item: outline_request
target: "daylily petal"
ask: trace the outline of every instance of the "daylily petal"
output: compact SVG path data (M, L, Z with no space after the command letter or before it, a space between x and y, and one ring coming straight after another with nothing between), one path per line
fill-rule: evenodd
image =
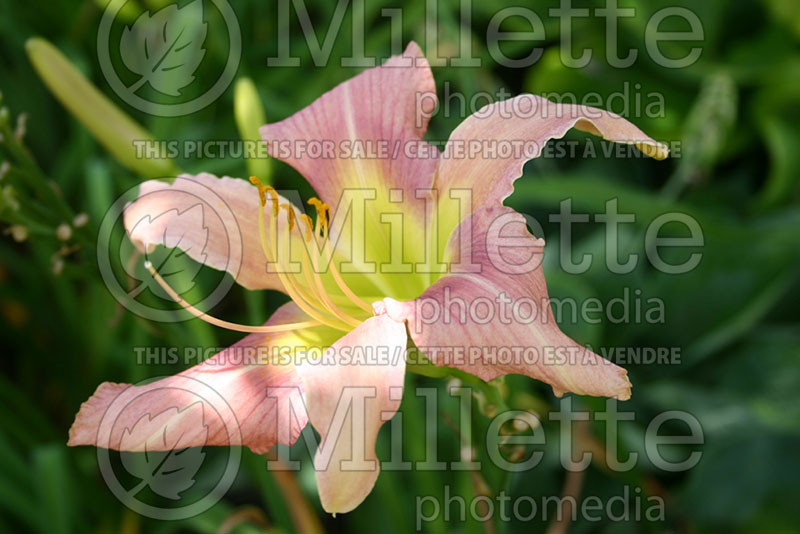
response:
M422 140L431 114L437 103L433 76L422 51L412 41L402 55L390 57L382 66L369 69L337 86L303 109L283 121L262 126L261 133L270 155L291 165L307 179L320 197L331 209L331 241L336 244L335 264L363 261L354 268L339 268L347 284L360 293L374 297L387 294L409 299L417 295L425 288L421 277L405 272L375 272L374 264L386 264L393 260L391 245L397 253L402 247L403 260L408 263L423 261L425 250L416 244L426 225L426 204L437 164L438 150ZM390 220L395 222L398 216L402 218L403 233L389 227ZM365 237L369 244L363 252L356 248Z
M396 320L406 320L414 343L436 364L459 368L487 381L505 374L523 374L550 384L558 397L567 391L588 395L615 397L624 400L630 398L630 385L625 370L580 346L561 332L553 317L540 261L544 242L528 234L524 217L509 208L498 206L479 210L463 221L448 245L448 261L463 264L462 272L445 275L414 301L400 302L386 298L386 313ZM468 225L473 239L464 246L459 257L458 234L467 230Z
M167 450L192 446L217 445L226 446L243 445L260 454L269 451L276 443L291 444L295 442L306 422L302 413L292 417L285 411L301 404L302 383L293 365L271 361L277 350L286 351L303 342L294 331L276 334L252 334L201 363L177 375L139 386L106 382L100 385L92 397L82 405L70 430L68 445L90 445L118 450L136 451L147 450ZM266 324L273 325L302 321L309 319L292 302L278 309Z
M369 69L337 86L300 111L280 122L263 126L260 131L271 155L290 164L308 180L323 201L335 208L344 188L371 188L387 194L390 188L402 188L405 198L413 200L416 188L431 188L436 164L435 151L430 151L434 156L428 158L408 157L406 148L409 144L421 143L431 114L436 105L436 89L430 68L420 48L412 41L401 56L393 56L381 66ZM377 148L376 143L385 144L389 152L375 157L359 157L355 149L372 146ZM326 144L333 152L316 157L309 151L309 143ZM351 156L347 157L348 148L353 149Z
M435 186L439 193L440 234L443 246L450 232L470 210L461 208L458 202L450 199L451 189L470 189L473 209L483 206L497 206L513 192L513 182L521 176L525 162L538 156L548 140L563 137L572 127L600 136L609 141L634 145L646 155L663 160L668 154L667 146L652 139L635 126L619 115L592 107L557 103L536 95L524 94L487 105L461 123L451 134L439 164Z
M405 371L405 355L407 340L405 323L394 321L384 314L370 318L332 345L319 362L304 362L298 365L298 371L305 384L305 397L309 420L321 436L320 446L315 456L316 477L322 506L328 513L344 513L352 510L363 501L372 489L380 471L375 450L375 443L380 426L399 409ZM357 361L359 355L377 358L372 362ZM347 409L347 404L351 399L353 403Z
M154 180L141 183L138 199L125 208L124 221L130 238L142 251L158 245L179 248L196 261L216 269L227 271L243 286L249 289L283 289L276 274L267 271L267 261L260 241L258 215L260 204L257 188L245 180L227 177L220 178L204 172L196 176L181 175L171 184ZM266 225L271 224L271 201L264 208ZM286 217L279 219L278 232L284 233ZM292 238L300 243L303 239L298 232L292 232ZM281 197L280 203L291 203ZM302 246L294 246L293 250L301 250Z

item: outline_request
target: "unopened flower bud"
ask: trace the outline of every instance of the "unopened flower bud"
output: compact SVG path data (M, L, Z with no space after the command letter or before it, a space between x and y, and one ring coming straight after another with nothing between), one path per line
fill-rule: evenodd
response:
M12 237L16 242L20 243L26 240L28 236L28 231L26 227L22 225L13 225L8 229L7 233L10 233Z
M497 412L497 405L493 403L489 400L484 392L478 391L474 391L473 395L477 402L479 411L485 416L490 418L495 416Z
M141 157L136 147L140 143L154 143L153 136L98 90L72 63L69 59L47 40L39 37L35 37L28 40L25 45L28 56L37 73L56 98L76 117L119 163L144 177L154 177L173 176L177 170L174 163L171 159Z
M257 147L261 142L261 136L258 129L266 123L266 114L254 82L249 78L241 78L236 81L234 92L234 116L242 141L246 143L255 143ZM257 176L267 185L271 182L271 160L255 156L246 160L249 174Z
M55 257L52 262L52 271L54 275L59 276L63 272L64 266L64 260L59 257Z
M27 129L27 120L28 116L27 113L21 113L17 118L16 128L15 129L14 134L17 140L22 141L26 135Z
M20 206L17 198L17 194L14 188L10 185L6 185L0 192L0 211L5 209L9 209L12 211L18 211Z
M89 221L89 217L87 213L83 212L76 215L73 220L72 225L76 228L81 228L87 225Z
M529 424L524 421L520 419L514 419L512 423L513 427L516 432L521 432L526 430L529 428Z
M68 241L72 236L72 229L67 223L62 223L57 227L56 232L56 237L61 241Z

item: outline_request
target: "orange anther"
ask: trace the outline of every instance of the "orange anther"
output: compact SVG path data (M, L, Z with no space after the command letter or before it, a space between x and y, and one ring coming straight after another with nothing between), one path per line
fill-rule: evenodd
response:
M279 206L287 211L287 218L289 226L289 230L292 230L294 225L295 215L294 211L289 203L284 203Z
M260 200L260 203L262 207L266 205L266 199L264 186L258 177L254 176L250 176L250 182L258 188L258 192Z
M311 217L304 213L299 215L300 220L302 220L304 224L304 237L307 242L311 241L313 234L313 225Z
M270 186L263 186L265 191L270 197L272 201L273 207L273 217L277 217L279 212L279 197L275 189Z

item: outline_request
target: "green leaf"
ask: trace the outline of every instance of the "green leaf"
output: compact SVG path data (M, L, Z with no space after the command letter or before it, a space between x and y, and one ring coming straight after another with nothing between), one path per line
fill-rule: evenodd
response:
M770 154L771 164L765 187L761 192L758 201L759 207L764 208L774 206L785 201L795 192L800 181L800 153L797 149L800 144L800 135L794 122L778 113L761 116L759 123L764 140Z
M51 534L68 534L73 531L72 526L72 515L75 509L74 502L72 497L73 493L70 487L70 475L68 471L65 450L62 445L50 445L37 449L34 454L33 464L39 491L40 517L42 527L41 532Z

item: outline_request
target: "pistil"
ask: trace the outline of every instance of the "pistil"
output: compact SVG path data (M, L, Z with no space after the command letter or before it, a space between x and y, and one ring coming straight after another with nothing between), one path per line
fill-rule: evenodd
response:
M272 333L296 330L310 327L319 326L321 323L317 321L307 321L292 323L288 323L280 325L256 326L243 325L222 320L212 316L194 307L181 297L174 290L160 275L155 269L151 262L147 261L143 264L163 290L177 303L184 309L196 317L212 325L230 330L248 333Z

